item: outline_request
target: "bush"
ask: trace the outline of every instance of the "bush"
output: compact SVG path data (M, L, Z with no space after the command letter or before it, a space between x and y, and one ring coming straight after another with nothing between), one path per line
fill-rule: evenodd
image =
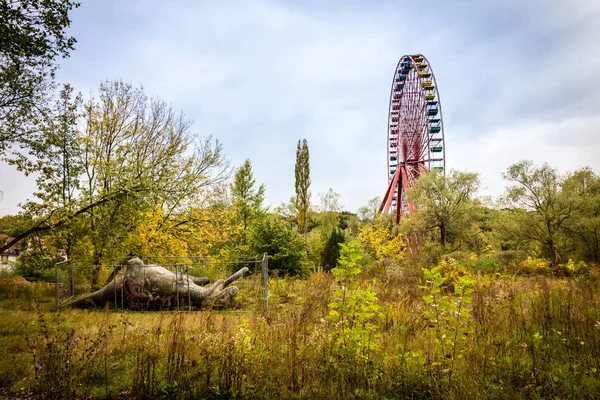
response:
M303 241L297 231L288 229L284 223L272 217L266 217L260 221L254 226L250 235L250 247L253 252L257 254L268 253L269 265L269 270L278 270L283 275L296 275L302 277L307 277L310 272L305 260L305 254Z
M17 259L14 270L16 274L24 277L30 281L44 281L53 282L55 279L55 271L54 269L56 261L51 257L40 253L32 252L23 252Z
M337 261L340 256L340 244L344 243L345 238L342 229L334 228L328 240L325 245L323 252L323 263L325 271L329 271L334 268L335 268Z

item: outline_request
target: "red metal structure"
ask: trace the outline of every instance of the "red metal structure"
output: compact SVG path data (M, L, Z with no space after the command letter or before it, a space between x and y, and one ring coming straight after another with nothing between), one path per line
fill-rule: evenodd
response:
M388 187L379 209L380 213L394 212L393 224L399 223L401 216L414 211L414 205L407 200L406 192L414 183L421 173L431 170L445 171L445 151L444 134L441 105L435 77L428 61L421 53L402 56L395 70L390 96L388 123L387 158Z

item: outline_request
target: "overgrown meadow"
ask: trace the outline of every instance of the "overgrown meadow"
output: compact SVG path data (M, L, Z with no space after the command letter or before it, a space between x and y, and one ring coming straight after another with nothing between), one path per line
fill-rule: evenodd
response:
M490 262L473 254L461 261L446 256L432 268L423 268L420 257L408 255L399 262L371 263L364 260L354 242L342 246L338 266L329 273L312 273L308 279L272 277L270 281L270 307L266 314L251 289L257 276L242 279L235 309L227 311L159 312L136 313L105 310L90 311L71 309L54 312L54 285L27 282L21 278L5 278L1 280L0 342L5 354L0 361L0 387L6 396L41 398L322 398L326 399L357 398L471 399L476 398L597 398L600 393L600 299L597 268L580 265L563 265L561 271L531 259L519 263L520 273L514 273L508 264L491 273L478 270L473 266Z

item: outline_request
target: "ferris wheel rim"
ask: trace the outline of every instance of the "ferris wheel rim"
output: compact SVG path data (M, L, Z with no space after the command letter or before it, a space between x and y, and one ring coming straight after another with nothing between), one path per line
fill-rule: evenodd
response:
M419 161L427 161L427 169L431 171L431 161L442 161L442 170L445 174L446 167L445 142L445 134L441 101L441 97L439 91L436 78L431 65L428 59L422 54L416 53L414 54L406 54L401 57L397 63L394 72L390 93L388 111L387 136L386 147L386 161L388 181L391 182L392 168L389 155L390 151L391 133L392 128L391 123L393 108L394 92L396 77L400 70L400 65L408 59L414 65L420 64L414 59L420 57L426 63L426 67L431 74L431 78L433 85L434 98L437 99L439 114L440 131L439 139L435 139L441 141L441 154L436 158L432 158L431 146L428 144L427 158L416 160ZM417 75L417 80L421 83L424 79ZM432 138L429 133L427 141L431 142ZM396 170L399 168L399 160L397 160ZM399 130L399 124L397 129Z
M391 206L396 209L396 222L399 222L401 214L410 213L414 207L407 198L406 191L412 187L419 176L427 171L438 170L446 171L445 134L441 100L437 80L430 62L423 54L404 54L397 62L392 79L388 108L387 138L386 145L386 170L389 186L379 210L387 212Z

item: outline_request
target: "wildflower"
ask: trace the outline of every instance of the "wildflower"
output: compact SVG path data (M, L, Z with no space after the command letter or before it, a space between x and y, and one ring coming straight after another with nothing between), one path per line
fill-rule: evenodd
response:
M527 349L529 346L525 343L521 343L520 346L521 347L524 349Z
M42 370L42 365L38 363L35 364L35 369L38 371Z

